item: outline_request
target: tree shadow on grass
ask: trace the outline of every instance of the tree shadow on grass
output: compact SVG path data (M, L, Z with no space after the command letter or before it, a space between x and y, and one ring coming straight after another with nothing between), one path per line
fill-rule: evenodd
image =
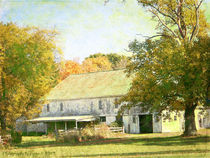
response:
M207 152L210 152L210 150L200 149L196 149L198 150L182 150L166 151L149 152L140 152L124 153L115 153L99 154L86 154L80 155L82 154L77 155L73 155L74 158L75 157L120 157L137 156L156 156L154 155L163 156L169 155L171 156L176 155L177 157L177 154L192 154L196 153L206 155ZM65 156L61 156L64 157L71 157L72 155L67 155Z
M27 148L39 146L41 147L44 146L50 146L58 144L54 141L34 141L30 142L26 142L19 144L14 145L19 148Z
M53 141L38 141L26 142L16 145L16 147L21 148L27 148L42 147L46 147L65 146L83 146L98 145L115 144L115 145L119 144L130 145L134 144L138 146L179 146L194 145L202 143L206 143L210 141L210 137L206 136L184 138L180 136L174 136L172 137L167 137L147 138L136 137L128 138L130 137L122 138L117 138L103 139L85 142L75 143L60 143Z
M167 137L161 138L163 137L153 138L140 138L133 140L132 139L124 142L123 144L136 143L140 142L139 146L140 145L157 146L180 146L191 145L195 145L201 143L208 143L206 142L210 141L210 137L206 136L189 138L184 138L180 136L175 136L173 137Z

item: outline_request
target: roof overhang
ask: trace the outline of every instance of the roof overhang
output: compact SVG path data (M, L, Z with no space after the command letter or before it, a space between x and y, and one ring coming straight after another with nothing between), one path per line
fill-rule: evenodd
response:
M32 123L48 122L60 122L71 121L84 122L88 122L96 120L96 117L92 115L88 115L84 116L68 116L52 117L40 117L29 120L26 121Z

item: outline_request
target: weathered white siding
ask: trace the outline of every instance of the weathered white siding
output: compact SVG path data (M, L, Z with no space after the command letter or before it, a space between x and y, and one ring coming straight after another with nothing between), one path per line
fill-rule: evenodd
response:
M49 102L49 111L47 111L47 105L44 105L42 112L40 115L42 117L66 116L83 115L94 115L97 117L106 117L106 124L109 124L115 121L120 106L116 107L114 104L116 97L109 97L107 98L97 98L89 99L67 100L56 100ZM178 115L174 113L170 113L171 119L166 119L166 120L162 117L156 118L157 116L153 113L152 118L153 122L152 123L154 133L167 132L179 132L183 131L184 123L184 117L183 119L184 112L182 112ZM142 112L141 108L137 106L132 108L124 113L123 118L124 129L126 133L140 133L140 128L139 115L146 115L150 113L146 112ZM210 127L210 118L209 116L210 112L210 108L203 114L199 114L202 111L196 110L195 114L196 118L196 125L198 129ZM38 124L31 124L27 126L27 131L30 132L30 131L45 132L46 130L46 124L40 123ZM63 107L62 111L60 106L62 102ZM99 100L102 103L99 106ZM175 121L175 114L177 119Z
M123 117L123 121L125 133L131 133L135 134L140 133L139 129L140 131L139 124L139 120L138 115L124 115ZM132 120L135 119L135 122Z
M116 116L119 108L115 108L114 101L115 101L115 97L111 97L109 98L101 98L87 99L71 100L55 101L51 101L49 104L49 113L47 110L47 105L44 105L42 112L40 115L41 117L52 116L63 116L82 115L87 115L106 116ZM63 110L62 112L60 108L61 102L63 105ZM99 101L101 101L101 106L100 108Z
M162 117L159 117L154 114L153 117L153 133L161 133L162 131Z
M182 111L178 113L174 112L170 112L169 114L170 118L167 118L167 119L163 117L162 120L162 132L179 132L183 131L184 119L183 120L184 112ZM163 114L167 113L169 111L164 110L166 111L163 111Z
M30 132L46 132L47 127L46 124L42 123L38 123L34 124L30 123L28 124L27 125L27 130L25 131Z
M204 117L203 124L204 128L210 128L210 109L207 109L205 115L204 113Z
M198 108L195 110L195 112L196 128L199 129L205 128L209 128L210 126L210 109L203 110Z

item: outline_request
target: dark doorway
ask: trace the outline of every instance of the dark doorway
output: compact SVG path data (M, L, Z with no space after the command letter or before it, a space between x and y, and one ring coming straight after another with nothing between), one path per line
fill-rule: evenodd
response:
M153 133L152 115L139 115L139 121L140 133Z

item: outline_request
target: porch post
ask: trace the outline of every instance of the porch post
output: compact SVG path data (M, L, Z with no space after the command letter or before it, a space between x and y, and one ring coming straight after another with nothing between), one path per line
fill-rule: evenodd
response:
M58 136L57 125L55 121L55 129L56 141L58 140Z
M67 122L65 122L65 131L67 131Z
M38 125L37 124L39 123L36 123L36 135L37 137L38 129Z
M46 131L45 129L46 136L48 132L48 125L49 124L45 123L46 127L45 125Z
M76 121L76 130L78 128L77 119Z
M55 121L55 130L57 133L57 125Z

